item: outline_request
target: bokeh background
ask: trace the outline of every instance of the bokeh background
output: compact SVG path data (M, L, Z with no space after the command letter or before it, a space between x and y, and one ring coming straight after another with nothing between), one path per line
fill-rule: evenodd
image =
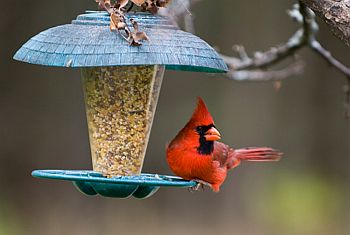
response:
M187 121L194 109L196 96L203 96L223 136L223 141L235 147L252 146L272 146L283 151L285 156L281 162L272 164L245 163L230 174L220 193L204 192L191 193L184 189L162 189L155 195L147 200L127 199L115 199L83 196L70 183L36 179L29 176L32 169L91 169L87 128L79 70L42 67L17 62L11 59L16 50L32 36L47 28L69 22L86 9L97 9L93 0L55 1L33 0L3 1L0 11L0 72L0 235L119 234L174 234L301 235L350 234L350 170L350 121L345 119L343 113L343 87L345 80L339 72L331 68L319 57L308 49L303 49L300 54L307 64L304 76L287 78L279 92L274 91L272 83L246 83L229 80L222 75L167 71L165 76L144 165L144 172L171 174L165 159L165 145ZM284 41L295 31L296 26L285 13L295 1L261 1L203 0L192 10L197 34L223 53L231 54L232 44L244 44L248 52L267 49L271 46ZM320 21L319 39L336 57L350 65L349 49L331 34L326 26Z

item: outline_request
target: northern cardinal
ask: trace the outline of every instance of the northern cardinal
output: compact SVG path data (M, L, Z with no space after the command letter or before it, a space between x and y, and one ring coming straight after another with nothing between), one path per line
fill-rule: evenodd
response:
M215 125L212 117L202 99L199 96L197 106L190 120L185 126L170 143L166 148L167 162L171 169L176 175L188 180L192 180L198 182L197 186L204 184L212 188L213 192L218 192L221 186L225 180L227 175L227 171L238 166L242 160L247 161L258 161L262 162L269 161L277 161L281 158L282 153L274 149L266 147L257 147L250 148L234 149L223 143L216 141L221 139L221 136Z

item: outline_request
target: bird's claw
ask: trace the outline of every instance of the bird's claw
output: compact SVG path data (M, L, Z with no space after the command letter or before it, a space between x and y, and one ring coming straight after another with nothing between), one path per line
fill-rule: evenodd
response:
M189 188L189 191L191 192L200 191L198 190L204 191L204 186L209 186L207 187L212 188L211 184L202 180L196 179L191 181L196 182L196 185L192 187Z
M202 183L198 183L194 186L189 188L189 191L191 192L200 191L198 190L204 191L204 185Z

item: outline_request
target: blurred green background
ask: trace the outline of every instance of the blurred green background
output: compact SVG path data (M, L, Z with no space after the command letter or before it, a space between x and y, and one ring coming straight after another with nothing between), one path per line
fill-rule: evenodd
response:
M162 189L155 195L147 200L88 197L79 193L70 183L35 179L29 175L32 169L91 169L87 128L79 70L51 68L20 63L12 60L12 56L19 47L32 36L47 28L69 22L86 9L97 9L93 0L56 1L24 0L3 2L0 11L1 48L0 105L0 235L113 234L194 234L285 235L335 234L340 235L350 234L350 207L348 201L350 194L350 121L344 119L342 88L346 81L339 72L331 68L317 55L305 48L300 53L307 65L304 75L287 79L279 92L274 91L272 83L245 83L228 80L222 75L167 71L165 76L144 165L144 172L171 174L165 159L165 146L189 118L195 106L196 96L201 95L207 103L225 142L235 147L252 146L274 146L286 154L280 163L245 163L231 173L219 193L205 192L190 193L185 189ZM248 52L266 49L285 40L295 31L296 27L286 14L294 1L259 1L203 0L192 10L198 35L226 54L231 54L232 44L244 44ZM321 30L319 34L320 41L339 59L350 65L349 49L331 34L326 26L320 21Z

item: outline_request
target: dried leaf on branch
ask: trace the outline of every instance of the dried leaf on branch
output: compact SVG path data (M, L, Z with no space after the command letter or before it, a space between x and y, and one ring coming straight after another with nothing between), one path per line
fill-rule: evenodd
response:
M149 39L146 33L141 31L139 31L139 28L137 23L134 19L130 19L131 22L133 26L134 30L131 34L131 38L129 42L131 44L129 45L137 46L142 45L141 42L142 40L146 40L149 41Z
M133 26L134 30L132 32L127 24L125 15L133 8L134 4L142 9L140 10L151 12L152 14L156 14L160 7L165 7L169 4L171 0L117 0L113 1L109 0L95 0L98 4L100 8L106 10L110 15L110 27L111 31L117 31L124 39L128 41L130 45L134 46L138 46L142 45L142 40L149 40L147 34L139 29L138 23L133 19L129 20ZM127 8L128 4L131 6Z
M169 4L171 0L144 0L144 2L141 6L144 11L147 11L153 13L151 14L156 14L158 11L160 7L165 7Z
M124 30L126 28L126 24L124 20L120 15L115 13L116 12L112 12L110 16L110 27L111 31L116 30Z

